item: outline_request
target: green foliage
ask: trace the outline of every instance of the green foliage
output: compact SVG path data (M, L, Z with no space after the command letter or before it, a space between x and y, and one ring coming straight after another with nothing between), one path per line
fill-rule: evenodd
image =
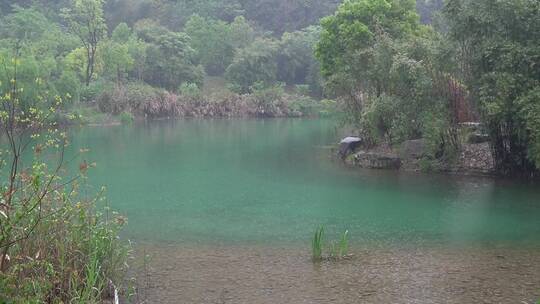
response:
M421 17L421 22L424 24L432 24L434 18L439 11L441 11L444 5L444 1L442 0L417 0L417 8L418 12Z
M191 39L191 45L197 53L197 60L205 67L206 71L209 75L221 75L230 64L234 56L234 49L230 35L229 25L223 21L209 20L194 14L187 22L185 28L185 32Z
M444 11L449 29L449 36L455 43L457 50L456 55L465 67L460 74L471 90L478 101L481 112L491 138L497 169L504 173L520 173L533 174L538 167L538 138L536 128L540 113L537 108L538 98L538 88L540 81L540 49L537 42L540 38L540 24L538 20L539 2L527 0L512 1L508 0L494 1L482 0L478 1L462 0L452 0L447 3Z
M165 25L172 29L182 28L192 15L197 14L204 18L208 18L230 22L241 15L251 23L255 23L257 27L280 35L285 32L290 32L304 28L310 25L317 24L320 18L331 14L341 1L339 0L252 0L248 1L242 0L179 0L175 1L161 1L151 6L156 10L153 14L158 19L162 20ZM122 2L120 0L114 2Z
M206 18L194 14L188 21L185 26L184 31L191 39L191 45L196 52L196 60L205 67L206 72L210 75L222 75L226 69L231 63L237 50L246 47L254 41L255 33L252 28L243 17L236 17L233 22L227 23L223 21Z
M91 83L87 86L82 87L80 91L80 100L85 103L87 103L95 101L101 93L112 88L114 85L111 83L103 79L99 80Z
M191 82L201 86L204 78L204 69L200 66L196 66L194 60L195 52L190 44L190 37L183 33L173 32L151 21L147 21L139 22L135 27L138 36L148 44L146 50L146 70L143 77L147 83L171 90L177 89L181 83L187 82Z
M117 43L122 44L126 44L132 37L132 32L129 26L125 23L120 23L113 31L111 35L111 40Z
M319 37L320 27L310 27L303 30L290 33L284 33L281 39L278 60L278 79L289 84L306 83L309 73L316 62L314 54L314 49Z
M324 239L324 228L323 226L319 226L316 230L312 241L312 257L313 261L318 261L322 260L322 256Z
M300 113L304 116L317 116L321 114L322 108L320 102L317 101L308 96L288 95L286 99L288 103L289 108L295 113Z
M190 83L184 83L179 87L179 92L181 95L196 99L201 98L202 94L201 90L200 89L197 85L198 84Z
M35 90L45 90L64 98L69 96L72 102L63 105L77 107L77 101L88 103L96 100L106 91L112 92L112 86L125 87L137 82L177 92L183 83L193 83L202 88L205 74L224 76L225 71L231 89L243 93L251 93L255 87L273 87L278 81L303 86L302 95L308 95L305 85L309 85L311 97L322 97L322 82L318 64L313 55L313 49L319 34L319 27L306 27L317 22L318 17L330 13L338 1L307 1L303 0L270 2L263 0L256 0L269 13L260 15L253 3L217 0L206 1L152 1L148 0L132 1L76 0L30 1L5 6L0 12L0 57L8 57L16 50L23 63L20 68L20 82L28 94ZM102 106L110 110L115 102L101 102ZM287 7L286 16L280 16L276 9ZM47 80L42 86L37 86L36 79ZM279 27L275 34L266 30ZM66 113L58 113L55 117L64 117ZM127 108L121 107L112 112L122 111ZM277 25L276 20L287 22ZM304 102L294 103L301 107Z
M245 11L245 15L248 19L257 21L264 29L272 31L278 34L295 31L317 23L323 17L332 14L338 4L342 2L341 0L252 0L243 2L243 8Z
M110 79L114 79L117 84L121 84L127 77L128 73L132 71L134 67L134 60L130 53L128 44L122 44L114 41L114 40L110 40L103 43L102 48L101 56L103 61L103 73Z
M128 112L123 112L121 113L120 114L120 120L122 124L131 124L134 120L135 119L133 115L134 114L132 114Z
M8 37L12 39L21 40L28 42L34 41L40 39L50 30L56 30L55 25L49 22L45 16L35 8L25 8L15 5L11 14L7 15L2 21L2 26L1 33L3 37Z
M338 9L335 15L324 18L321 22L322 26L321 39L317 47L317 56L321 63L323 74L327 77L342 71L348 67L352 56L362 50L366 50L374 44L376 36L381 32L387 33L391 39L400 39L413 34L419 29L418 17L414 9L415 3L411 0L350 0L343 3Z
M422 85L427 88L425 77L429 63L416 54L415 48L422 40L414 38L420 30L418 17L414 11L414 3L410 1L393 1L379 0L375 1L356 0L343 3L334 16L323 19L321 37L316 49L316 55L321 63L322 72L326 79L326 87L328 91L339 97L348 122L356 127L365 128L367 133L373 135L388 135L392 126L397 124L393 119L403 119L401 113L392 114L387 111L394 111L396 103L407 104L399 100L416 101L416 95L425 95L426 91L415 87ZM417 114L414 104L405 113ZM409 121L419 121L413 117L404 117ZM420 96L419 102L425 101L425 96ZM409 130L404 133L415 133L415 130ZM363 114L366 106L368 114ZM384 117L382 122L378 117Z
M540 169L540 96L540 87L533 88L517 100L517 103L521 109L518 114L520 118L524 119L525 123L525 128L527 132L528 150L528 159L535 163L536 167Z
M454 92L448 92L451 85L457 83L449 74L452 65L447 57L444 41L440 34L420 24L412 1L373 1L355 0L345 2L335 15L324 19L322 23L323 29L316 53L321 63L323 73L326 79L326 89L337 97L344 112L346 122L360 129L366 141L373 143L384 141L391 145L410 139L425 137L432 147L434 157L440 157L451 154L457 145L454 137L457 120L455 108L457 103Z
M252 88L253 94L254 99L256 103L262 106L270 107L278 101L282 99L284 95L284 86L280 84L270 86L266 86L266 83L259 82L254 84Z
M339 259L347 256L348 255L349 245L349 237L348 235L349 233L347 229L341 236L339 242L331 242L329 245L329 257L333 259Z
M104 0L72 0L72 7L62 9L62 15L65 19L71 33L72 33L79 38L86 52L85 83L87 87L90 83L94 74L96 55L99 43L104 37L107 31L107 26L104 17L103 8Z
M77 180L84 180L86 171L92 166L82 161L77 179L63 179L62 173L67 171L64 161L64 152L67 145L67 134L58 130L58 124L50 119L61 110L64 99L57 95L51 96L39 79L33 80L37 83L34 89L27 92L19 81L19 71L25 71L22 60L16 57L1 64L1 75L8 75L9 81L0 85L0 122L6 145L0 151L0 167L2 202L0 210L0 302L21 303L62 303L78 301L82 303L101 303L110 280L121 288L125 272L128 250L118 239L119 230L125 222L124 218L105 209L105 215L95 212L98 203L102 201L102 196L90 197L80 194L81 184Z
M63 72L59 79L55 81L55 84L54 84L57 94L70 101L76 101L80 100L80 90L81 84L79 79L75 73L71 71L63 71Z
M349 231L347 230L341 235L339 241L331 241L328 245L328 255L325 257L323 254L323 250L325 245L324 234L324 226L319 226L316 230L314 236L312 240L312 259L314 262L318 262L326 258L331 259L338 260L343 258L347 256L349 251Z
M419 162L419 166L421 171L427 173L434 171L434 160L423 157L425 158L420 159Z
M279 46L277 41L273 39L265 39L259 38L246 48L239 51L236 55L232 63L227 69L225 76L232 85L233 90L240 93L249 93L253 91L253 86L257 83L261 83L266 86L275 84L277 77L277 63L276 58Z

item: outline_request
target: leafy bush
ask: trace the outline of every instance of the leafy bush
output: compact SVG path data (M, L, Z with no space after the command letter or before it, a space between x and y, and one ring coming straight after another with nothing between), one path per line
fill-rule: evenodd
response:
M92 82L87 86L83 86L81 89L80 93L80 97L81 101L87 103L96 101L102 92L106 91L111 90L114 88L114 84L103 80L99 80L99 81Z
M131 124L134 120L134 115L128 112L122 112L120 115L120 120L122 124Z
M307 96L300 96L294 95L290 96L290 95L286 97L287 103L290 110L300 113L304 115L313 115L318 114L319 105L316 101L311 98Z
M188 82L182 84L179 89L179 93L184 96L196 99L201 98L202 94L202 92L198 86L194 83L188 83Z
M0 154L0 174L3 178L0 211L0 303L68 303L76 301L80 303L102 303L103 299L110 295L110 285L122 287L129 249L119 239L119 230L127 220L106 208L103 213L96 212L103 199L101 193L95 197L80 194L89 192L80 190L82 186L79 180L85 180L87 170L94 165L80 162L78 175L67 168L64 152L67 145L67 134L58 131L58 125L46 118L58 112L63 102L60 96L52 97L45 91L36 90L33 97L19 95L20 89L17 76L18 59L12 60L14 68L7 72L13 80L8 88L0 86L0 124L4 126L2 133L9 148ZM66 180L61 174L67 171L75 175Z
M129 104L128 101L128 91L123 87L115 87L115 88L108 90L103 91L97 98L97 102L99 110L104 113L109 113L117 115L126 110Z
M127 96L127 102L132 110L136 112L141 112L143 108L146 103L157 99L163 92L162 90L154 88L149 85L142 83L131 83L126 86Z
M263 105L271 105L284 97L284 86L283 84L268 86L262 82L256 82L252 87L253 95L254 99L258 104Z
M296 85L295 87L295 91L298 95L309 96L310 94L310 86L308 85Z

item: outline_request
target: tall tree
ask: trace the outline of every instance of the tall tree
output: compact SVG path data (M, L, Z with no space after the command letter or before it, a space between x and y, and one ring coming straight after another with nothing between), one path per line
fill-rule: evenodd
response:
M107 32L107 27L105 22L103 8L104 0L74 0L71 8L66 8L62 9L62 15L66 21L70 31L80 39L86 52L85 85L89 85L94 74L95 61L99 42L104 38Z

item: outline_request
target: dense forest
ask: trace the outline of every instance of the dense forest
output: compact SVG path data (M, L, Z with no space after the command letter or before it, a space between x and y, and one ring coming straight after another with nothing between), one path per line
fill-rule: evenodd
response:
M540 169L540 1L534 0L131 0L0 0L0 123L7 148L0 151L0 166L7 181L3 181L0 213L0 288L21 303L66 303L76 298L81 303L97 303L123 281L129 249L118 243L118 232L126 220L116 214L104 217L93 209L99 197L82 201L72 180L62 183L63 163L54 170L41 158L45 149L59 151L62 159L68 139L58 126L73 124L105 124L159 118L186 117L267 117L334 116L369 148L384 146L394 150L403 142L422 139L428 150L422 157L425 164L454 161L469 139L468 126L482 136L494 163L494 174L537 177ZM79 166L82 181L92 164L84 161ZM21 162L30 152L38 159L29 165Z

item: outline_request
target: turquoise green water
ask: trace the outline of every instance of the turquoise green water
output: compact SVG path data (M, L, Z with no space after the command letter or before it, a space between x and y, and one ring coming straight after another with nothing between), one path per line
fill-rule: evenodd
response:
M113 208L128 216L129 220L126 235L130 239L163 242L232 243L287 243L304 242L309 239L317 225L324 224L331 234L348 229L354 240L400 243L501 243L518 242L530 244L540 244L540 191L539 186L484 178L459 178L446 176L349 169L331 160L327 146L337 141L333 122L325 120L219 120L189 121L158 122L128 126L89 128L72 131L73 142L72 149L91 147L91 152L84 157L98 165L90 174L91 185L108 185L108 198Z

